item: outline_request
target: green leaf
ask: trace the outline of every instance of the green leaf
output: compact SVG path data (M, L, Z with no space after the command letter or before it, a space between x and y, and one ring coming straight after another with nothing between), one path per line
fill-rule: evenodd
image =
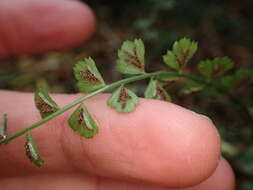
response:
M44 118L53 113L57 111L59 108L58 106L54 101L49 95L48 93L48 89L46 83L43 81L39 81L37 84L35 94L34 101L35 99L35 104L37 108L40 112L42 118Z
M166 101L171 101L171 97L169 95L158 81L152 78L149 83L147 88L145 92L145 98L149 98L154 99Z
M166 65L175 70L180 71L186 63L190 62L189 61L193 56L196 52L198 47L197 43L186 38L183 38L173 44L173 47L171 51L167 51L167 54L163 56L163 59Z
M32 135L33 134L28 133L26 136L26 141L25 145L27 158L28 157L32 163L39 167L40 167L44 164L44 160L41 157L36 143Z
M238 69L235 74L231 75L224 76L221 78L221 82L225 88L230 89L235 88L239 88L243 86L247 86L253 83L253 70L247 69Z
M201 74L205 77L209 79L211 78L213 70L213 65L214 65L212 60L204 60L206 61L201 61L198 65L198 69Z
M143 41L139 39L135 39L134 41L125 41L122 46L120 50L119 48L118 55L118 57L116 66L116 70L124 74L140 74L145 73L145 57L144 59L145 54L145 50L144 46Z
M188 81L187 81L182 88L179 93L179 94L184 95L182 94L186 95L196 92L203 90L204 86L194 81L190 81L192 80Z
M74 72L75 78L78 80L77 85L80 91L81 92L85 93L89 93L96 90L101 88L105 86L105 83L102 77L97 68L93 59L90 57L78 62L74 67Z
M208 79L214 78L222 75L226 72L233 68L234 67L234 63L230 58L226 57L221 57L223 58L216 58L212 60L208 60L202 61L198 64L198 69L201 74Z
M227 76L223 76L221 79L221 84L227 89L229 89L233 87L236 81L236 77L233 75L229 75Z
M3 118L0 122L0 141L6 139L7 137L7 114L5 114L4 113Z
M239 69L238 71L237 69L236 76L237 80L244 82L253 83L253 70L249 69Z
M135 94L135 93L126 88L122 86L115 90L111 96L108 100L108 105L115 109L117 110L115 111L122 113L126 113L134 111L135 108L139 103L138 97Z
M77 132L82 136L86 138L91 138L96 134L98 133L99 129L98 125L92 117L90 113L88 111L85 105L82 103L72 114L69 120L68 121L69 125L73 130Z

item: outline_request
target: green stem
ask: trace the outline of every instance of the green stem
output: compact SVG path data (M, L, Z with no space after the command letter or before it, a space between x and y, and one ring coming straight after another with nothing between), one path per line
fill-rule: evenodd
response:
M67 105L63 107L57 111L48 116L41 120L33 124L25 129L21 130L13 135L8 137L0 142L0 145L5 144L6 144L12 140L26 133L31 130L36 128L50 120L61 114L77 105L90 98L98 94L122 85L140 80L141 80L152 77L157 76L161 74L170 74L173 76L179 75L176 73L169 72L163 71L158 71L160 72L146 73L141 75L135 76L121 80L105 86L102 88L95 91L76 100L70 104Z
M0 142L0 145L5 144L22 135L27 133L27 132L36 128L40 126L50 120L61 114L77 105L90 98L100 93L120 86L123 85L137 81L161 75L169 75L173 77L176 77L187 78L199 83L206 85L210 85L217 89L221 94L228 94L232 102L239 104L235 98L225 92L222 87L212 82L208 82L200 78L190 75L173 72L161 71L157 71L159 72L147 73L131 77L115 82L105 86L102 88L95 91L76 100L70 104L67 105L55 112L41 120L22 130L21 130L13 135L8 137ZM241 108L243 108L242 104L241 106L240 104Z

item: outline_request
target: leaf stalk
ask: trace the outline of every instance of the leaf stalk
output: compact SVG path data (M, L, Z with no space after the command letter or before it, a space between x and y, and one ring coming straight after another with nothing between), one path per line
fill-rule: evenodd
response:
M224 91L221 87L213 82L209 81L205 81L204 79L191 75L174 72L162 71L157 71L159 72L146 73L120 80L113 83L107 85L93 92L83 96L82 97L67 105L61 108L57 111L46 117L36 122L28 127L24 129L19 131L13 135L8 137L0 142L0 145L6 144L11 141L18 137L23 135L32 130L40 126L48 121L53 119L54 118L79 104L88 99L100 93L113 89L122 85L128 84L134 82L161 75L170 75L173 77L178 77L190 79L196 82L206 85L210 85L217 89L222 94L227 94L233 103L237 104L239 103L234 101L236 100ZM239 104L241 108L245 108L240 104Z
M13 135L8 137L0 142L0 145L6 144L11 141L18 137L23 135L32 130L38 127L59 115L74 107L79 104L88 99L98 94L106 91L120 86L126 84L141 80L160 75L161 74L172 74L173 76L177 74L178 73L162 71L157 71L159 72L147 73L146 73L128 78L120 80L105 86L93 92L83 96L82 97L67 105L61 108L57 111L42 119L36 122L28 127L24 129L19 131Z

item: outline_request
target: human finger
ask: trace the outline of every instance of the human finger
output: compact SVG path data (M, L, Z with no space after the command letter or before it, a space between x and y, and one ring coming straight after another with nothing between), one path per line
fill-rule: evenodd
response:
M0 180L0 186L5 188L9 190L23 190L33 190L35 186L37 190L52 189L56 189L67 190L71 189L80 190L86 189L87 190L94 190L92 189L101 190L157 190L172 190L165 187L136 183L132 183L93 176L91 176L80 174L75 174L72 173L68 174L54 174L26 176L22 176L7 178ZM200 184L190 188L174 189L175 190L234 190L235 186L234 175L232 170L228 163L222 158L220 162L214 173L207 180Z
M197 184L209 177L217 166L220 154L220 141L219 136L212 122L206 118L174 104L153 100L141 99L140 104L134 112L127 114L121 114L112 109L107 106L106 101L109 95L99 95L85 102L94 118L96 119L100 127L100 132L92 139L87 140L75 133L67 126L67 121L71 112L68 112L32 131L46 163L42 169L37 169L25 158L23 146L25 138L19 138L5 146L0 147L1 154L0 161L0 166L6 171L0 174L0 176L10 176L46 172L60 172L81 171L96 175L118 179L123 179L135 181L141 181L163 185L170 187L182 187ZM0 114L7 113L9 114L10 133L20 130L40 119L39 114L34 105L33 100L33 95L29 93L19 93L7 91L2 91L0 101ZM62 106L71 102L81 95L54 95L54 99Z
M78 1L64 0L45 0L41 1L25 0L0 0L0 58L15 55L20 55L41 53L53 50L60 50L75 46L90 38L95 29L95 19L94 15L88 6Z
M223 158L221 158L221 159L218 166L214 172L208 179L201 183L192 187L188 188L182 188L178 189L178 188L172 190L234 190L235 186L235 179L233 171L231 167L227 161ZM118 181L110 179L103 178L100 178L93 180L93 183L88 183L94 185L94 189L113 190L119 190L117 189L126 190L171 190L173 189L169 188L137 183L130 183L122 181Z

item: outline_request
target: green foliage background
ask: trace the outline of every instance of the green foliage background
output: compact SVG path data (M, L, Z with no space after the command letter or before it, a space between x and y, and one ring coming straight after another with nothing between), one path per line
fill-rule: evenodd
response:
M74 49L63 52L54 52L38 56L25 56L1 60L0 75L0 88L24 91L33 91L36 79L44 78L48 81L53 92L65 92L69 93L76 92L75 80L72 74L72 67L77 60L90 56L96 59L97 65L106 80L110 82L119 79L120 75L114 69L116 57L116 51L125 39L143 38L147 48L146 58L148 71L155 71L163 68L162 61L162 55L166 53L166 50L171 48L173 42L185 36L199 42L199 49L189 66L189 72L193 71L200 59L229 56L236 62L236 67L233 72L238 68L253 69L253 39L252 35L253 25L253 2L249 0L238 1L234 0L141 0L88 0L86 1L94 10L98 21L96 34L89 42ZM178 87L168 88L175 103L207 115L212 118L219 130L223 140L222 150L225 157L231 162L237 178L237 190L248 190L253 189L253 125L252 118L242 118L240 113L236 112L230 104L226 105L214 102L212 97L203 93L184 96L178 95ZM237 90L237 96L242 100L245 96L253 97L253 87L246 87L242 83ZM140 95L144 90L143 82L131 87ZM249 101L249 109L253 107Z

